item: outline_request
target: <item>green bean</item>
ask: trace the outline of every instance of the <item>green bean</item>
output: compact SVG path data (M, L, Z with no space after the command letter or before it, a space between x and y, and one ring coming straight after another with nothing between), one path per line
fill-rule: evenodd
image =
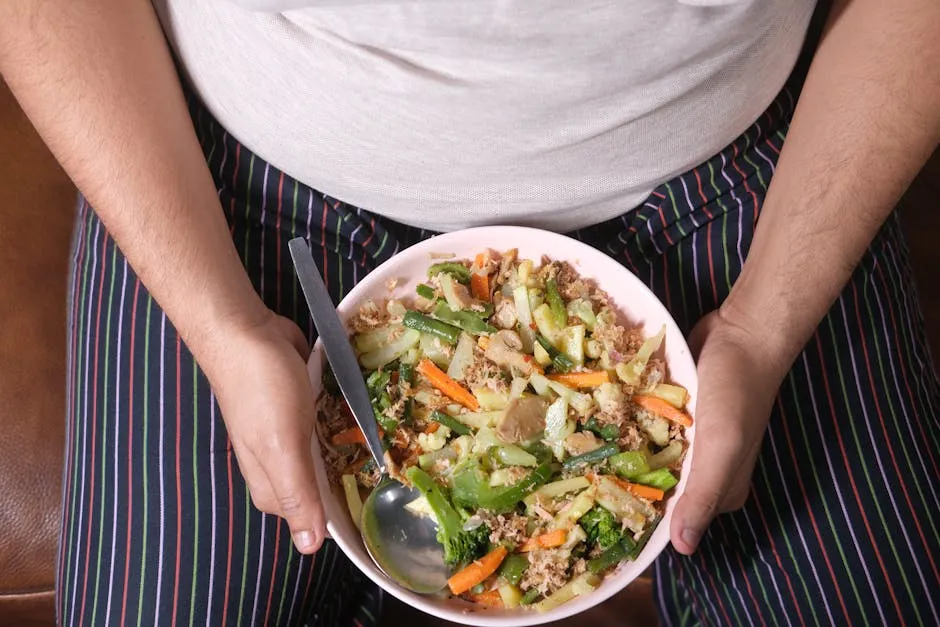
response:
M435 336L450 344L456 344L462 331L458 328L417 312L408 310L403 319L403 326L414 329L420 332Z
M471 431L469 427L460 422L451 416L435 409L430 415L430 418L444 426L449 428L453 432L459 435L471 435Z
M620 449L615 443L610 443L583 454L568 458L563 464L564 469L569 470L580 465L599 462L618 453Z
M461 263L455 262L442 262L430 266L428 270L428 278L432 277L438 274L445 273L452 276L461 283L465 284L469 284L470 280L470 271L466 266Z

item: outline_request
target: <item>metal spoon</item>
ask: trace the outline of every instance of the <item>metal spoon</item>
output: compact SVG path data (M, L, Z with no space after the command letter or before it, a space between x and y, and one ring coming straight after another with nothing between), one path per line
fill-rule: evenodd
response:
M363 504L360 527L365 547L376 565L388 576L404 587L420 594L437 593L446 586L449 571L444 561L443 547L436 541L436 524L431 518L413 513L403 506L420 496L420 492L389 477L377 423L358 361L348 341L348 333L341 322L304 238L294 238L288 245L298 279L336 380L367 442L367 446L382 475L382 479Z

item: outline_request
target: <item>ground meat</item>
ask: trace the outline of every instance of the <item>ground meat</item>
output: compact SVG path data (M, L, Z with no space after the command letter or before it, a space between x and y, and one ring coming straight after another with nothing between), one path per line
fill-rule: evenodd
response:
M550 549L546 550L538 549L528 553L529 566L520 583L520 587L525 591L535 587L543 595L547 595L561 587L567 582L569 578L567 573L570 559L570 552L563 549Z
M641 432L635 424L629 423L623 423L621 427L620 437L616 440L621 449L631 451L640 449L645 439Z
M653 358L648 360L647 366L641 378L641 388L646 389L651 389L664 380L666 368L664 361L657 358Z
M494 326L503 329L513 329L517 321L517 315L514 300L509 298L504 297L497 295L494 313L490 320Z
M464 372L464 381L471 390L481 388L488 388L497 392L505 392L508 388L499 366L484 356L484 352L476 346L473 350L473 360L467 367Z
M570 301L579 298L588 298L592 291L592 285L587 281L580 278L572 266L566 262L555 262L545 266L543 273L545 280L554 278L559 292L565 301Z
M505 283L511 278L514 265L518 255L518 249L512 249L502 254L499 260L499 269L494 280L494 286L499 286Z
M672 440L680 441L680 442L685 440L684 433L684 429L682 426L675 423L671 423L669 431L669 439Z
M526 517L515 513L507 514L494 514L481 509L478 513L491 530L489 538L491 543L495 545L507 542L517 546L523 543L527 537L526 528L528 520Z
M587 561L583 558L578 558L575 562L572 567L572 576L575 577L584 573L587 571Z
M385 307L380 307L374 300L368 300L360 308L347 325L353 332L358 333L371 331L386 325L389 321L389 316Z
M377 465L373 463L374 464L369 464L363 469L356 473L357 482L364 487L371 489L378 485L378 483L381 478L381 474Z

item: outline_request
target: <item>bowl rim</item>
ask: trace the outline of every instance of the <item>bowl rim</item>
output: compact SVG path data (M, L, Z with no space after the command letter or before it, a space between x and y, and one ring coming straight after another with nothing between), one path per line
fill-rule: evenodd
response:
M396 267L407 266L419 259L426 264L433 259L432 254L446 252L447 245L454 243L455 248L471 248L467 242L480 242L479 250L498 247L481 245L489 240L516 239L521 249L524 238L540 238L538 247L548 251L560 250L552 242L563 246L562 251L575 250L579 274L596 267L621 275L625 284L613 289L597 284L606 291L638 293L645 302L644 306L655 311L654 320L637 320L630 304L621 303L613 294L611 298L618 315L626 317L632 326L640 326L647 335L651 324L667 326L668 350L675 348L676 354L667 361L667 370L672 371L675 360L687 362L681 365L688 375L682 384L689 390L690 398L687 409L693 417L697 395L697 376L694 362L684 336L672 316L657 296L628 268L607 253L569 236L532 227L496 225L472 228L436 235L408 247L377 266L354 285L336 307L343 322L366 300L374 298L375 286L384 284ZM358 535L351 541L341 533L327 510L337 509L348 517L345 506L327 477L318 439L314 433L311 444L316 470L316 478L327 517L328 534L359 570L378 586L407 605L441 619L468 625L500 627L538 625L570 617L597 606L621 591L644 572L668 545L671 515L687 481L694 450L694 425L685 432L688 445L680 479L653 536L633 564L643 564L633 575L618 582L618 572L623 570L623 565L607 575L597 590L543 613L518 609L466 611L470 603L448 599L444 603L456 605L451 607L432 602L436 595L418 595L402 588L383 573L367 554ZM321 392L320 383L314 380L321 372L325 358L322 343L318 337L308 360L308 370L314 394L318 399ZM571 261L570 254L541 253ZM456 258L467 258L461 251ZM534 256L520 253L524 259Z

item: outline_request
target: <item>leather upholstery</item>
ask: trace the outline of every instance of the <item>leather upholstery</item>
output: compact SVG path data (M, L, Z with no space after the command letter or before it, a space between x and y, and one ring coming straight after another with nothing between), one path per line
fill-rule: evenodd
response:
M64 289L75 191L16 106L8 91L0 84L0 283L0 624L50 624L54 619L52 597L56 544L59 522L62 458L64 442L65 322Z

